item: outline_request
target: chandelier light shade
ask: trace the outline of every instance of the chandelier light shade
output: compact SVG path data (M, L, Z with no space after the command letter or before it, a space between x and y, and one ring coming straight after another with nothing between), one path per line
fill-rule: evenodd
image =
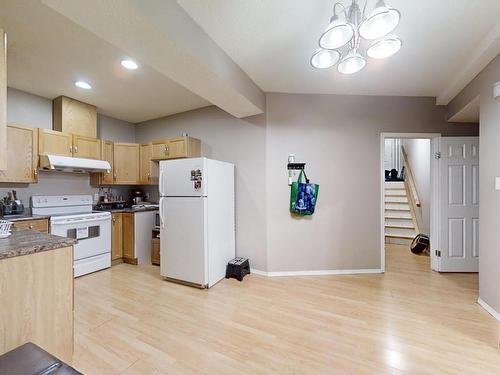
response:
M382 59L392 56L402 48L402 40L395 35L391 34L399 24L401 15L397 9L391 7L383 0L367 0L362 12L357 0L350 0L350 5L346 7L341 2L336 2L333 7L333 15L328 26L319 38L319 49L312 55L310 62L313 67L320 69L330 68L338 63L337 70L343 74L353 74L362 70L368 62L361 52L365 53L369 57L375 59ZM373 9L365 14L371 2ZM337 7L341 8L341 12L337 12Z
M380 38L390 33L398 26L400 19L400 12L393 8L387 6L383 0L379 0L376 7L360 26L359 31L360 36L365 39L372 40Z
M355 33L353 26L349 23L345 21L342 21L338 15L334 15L331 19L331 21L329 25L325 31L321 36L319 40L319 44L321 48L326 49L336 49L341 47L345 45L350 42L353 38Z
M319 69L323 69L328 68L336 64L340 59L340 53L336 50L319 49L312 57L310 62L312 66Z
M387 37L376 41L369 47L367 51L367 55L372 58L379 59L383 59L391 56L398 52L402 46L402 42L399 38L395 37Z
M356 73L362 70L366 66L366 61L364 57L359 53L353 49L342 59L338 66L338 71L343 74L347 75Z

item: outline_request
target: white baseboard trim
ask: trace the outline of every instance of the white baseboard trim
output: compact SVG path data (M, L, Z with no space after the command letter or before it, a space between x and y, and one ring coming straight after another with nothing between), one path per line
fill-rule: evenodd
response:
M338 275L345 275L368 274L378 274L382 273L382 269L362 269L340 270L324 270L302 271L287 271L269 272L251 269L251 273L264 276L271 277L279 277L302 276L315 276Z
M491 315L498 321L500 321L500 313L499 313L490 306L483 300L480 298L478 298L477 303L482 307Z

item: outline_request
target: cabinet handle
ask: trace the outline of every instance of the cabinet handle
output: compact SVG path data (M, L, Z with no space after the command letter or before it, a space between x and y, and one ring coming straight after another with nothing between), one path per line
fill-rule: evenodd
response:
M169 153L169 146L167 145L165 145L165 154L168 155Z
M76 145L74 148L75 153L78 153L78 148Z
M38 171L36 167L34 170L34 176L36 177L38 175Z
M112 220L113 224L116 222L116 218L113 217Z
M73 146L70 146L69 148L69 152L72 153L73 153Z
M29 229L33 229L33 225L29 225Z

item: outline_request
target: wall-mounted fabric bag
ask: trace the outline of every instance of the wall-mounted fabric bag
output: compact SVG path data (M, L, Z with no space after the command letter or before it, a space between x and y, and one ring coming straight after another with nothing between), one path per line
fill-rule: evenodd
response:
M301 216L310 215L314 213L318 197L319 189L319 184L310 183L306 176L304 171L302 169L297 180L291 184L290 207L290 212ZM305 179L305 182L302 181Z

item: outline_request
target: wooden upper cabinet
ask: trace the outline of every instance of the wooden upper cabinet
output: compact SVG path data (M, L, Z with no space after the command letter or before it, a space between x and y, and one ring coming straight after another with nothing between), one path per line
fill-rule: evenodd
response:
M111 165L111 169L109 173L107 172L103 172L102 175L102 183L105 184L113 184L113 175L114 167L113 169L114 161L114 147L113 142L109 141L101 141L101 156L102 160L108 161Z
M8 159L7 141L7 116L6 114L7 108L7 40L6 33L0 28L0 171L5 171L8 167L7 163Z
M101 159L101 140L94 138L75 135L73 137L73 156L75 157L93 159Z
M25 127L12 124L7 127L7 154L8 162L6 171L0 171L0 182L25 183L37 182L38 150L38 129Z
M71 134L47 129L39 129L39 154L42 155L48 154L53 155L66 156L73 157L73 138Z
M53 100L53 130L56 130L80 136L92 138L97 138L97 108L94 106L65 96L61 96Z
M197 138L187 137L181 137L152 141L152 160L162 160L180 158L197 157L201 156L201 141Z
M154 185L158 184L158 180L159 168L158 163L152 160L152 152L153 148L152 143L140 144L140 176L139 183L147 185Z
M139 181L139 145L134 143L122 143L118 142L114 144L114 164L113 162L114 180L114 184L137 184Z

